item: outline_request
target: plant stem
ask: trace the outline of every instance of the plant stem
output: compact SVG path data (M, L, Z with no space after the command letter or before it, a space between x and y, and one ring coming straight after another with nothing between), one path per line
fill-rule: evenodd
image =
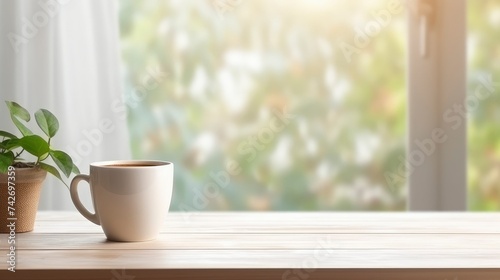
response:
M14 160L16 160L24 151L24 149L23 149L15 155Z

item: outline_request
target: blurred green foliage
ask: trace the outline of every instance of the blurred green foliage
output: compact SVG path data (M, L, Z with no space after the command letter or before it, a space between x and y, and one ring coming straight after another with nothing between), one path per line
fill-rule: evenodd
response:
M485 100L481 102L477 108L469 112L468 141L468 187L469 209L475 211L500 211L500 140L500 132L497 126L500 122L500 89L497 84L494 93ZM500 0L468 0L468 9L468 94L472 95L480 82L481 77L491 76L494 83L499 82L500 69Z
M396 170L403 160L406 148L406 12L390 15L388 25L369 36L366 45L356 45L355 36L369 24L376 23L376 13L387 9L388 1L359 0L355 1L317 1L251 0L243 1L157 0L141 1L121 0L120 19L123 60L125 65L126 93L130 94L143 80L149 69L157 67L168 75L156 88L147 91L142 101L130 104L129 118L134 157L170 160L176 164L175 187L171 210L377 210L404 210L406 206L406 189L404 179L391 187L383 174ZM277 112L285 111L294 116L282 130L271 131ZM341 48L342 43L356 47L356 51L348 60ZM237 175L229 175L228 164L240 171ZM213 174L219 174L219 186Z

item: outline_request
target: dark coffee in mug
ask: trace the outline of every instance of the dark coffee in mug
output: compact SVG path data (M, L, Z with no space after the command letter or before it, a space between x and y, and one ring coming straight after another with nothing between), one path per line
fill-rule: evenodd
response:
M158 165L150 164L109 164L111 165L107 165L105 166L112 167L149 167L156 166Z

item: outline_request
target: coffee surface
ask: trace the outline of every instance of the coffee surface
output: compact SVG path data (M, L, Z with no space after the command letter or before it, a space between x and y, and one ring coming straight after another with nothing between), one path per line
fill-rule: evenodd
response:
M112 164L108 165L104 165L104 166L109 167L147 167L158 166L160 165L152 164Z

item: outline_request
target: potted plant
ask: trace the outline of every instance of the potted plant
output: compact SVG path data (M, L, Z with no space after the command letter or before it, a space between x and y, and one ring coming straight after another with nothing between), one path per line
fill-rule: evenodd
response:
M59 123L57 119L50 111L43 109L38 110L34 115L36 122L43 134L38 135L25 125L31 120L30 112L15 102L5 101L12 121L19 131L21 136L6 131L0 130L0 232L27 232L33 230L42 186L48 172L63 182L68 187L64 181L61 174L68 178L72 173L76 174L80 173L70 156L66 153L52 148L51 143L59 128ZM55 165L48 162L50 159Z

